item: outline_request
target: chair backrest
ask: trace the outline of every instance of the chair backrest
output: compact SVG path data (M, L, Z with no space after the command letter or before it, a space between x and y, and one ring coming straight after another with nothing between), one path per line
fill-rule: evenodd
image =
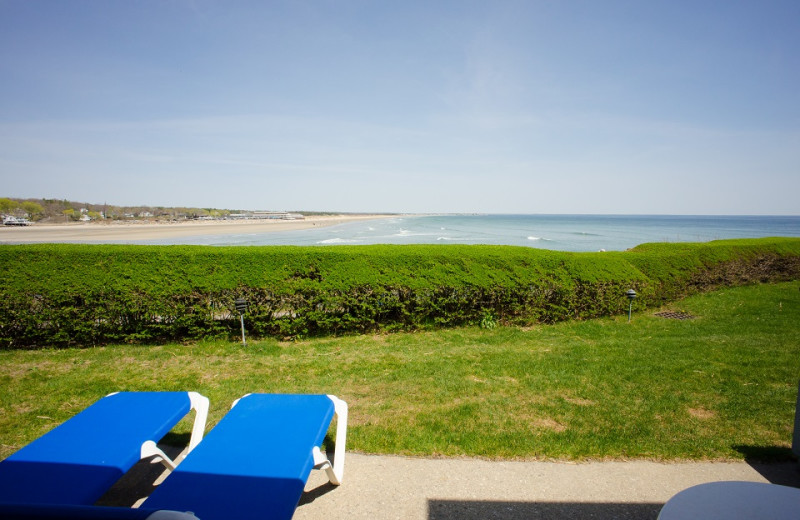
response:
M151 495L144 503L142 507L191 511L204 520L231 519L291 519L314 463L312 449L323 441L334 415L334 403L325 395L253 394L241 399Z
M148 440L158 441L168 432L189 412L191 405L187 392L123 392L106 396L56 428L22 448L0 463L0 503L66 504L92 505L126 472L140 459L141 445Z

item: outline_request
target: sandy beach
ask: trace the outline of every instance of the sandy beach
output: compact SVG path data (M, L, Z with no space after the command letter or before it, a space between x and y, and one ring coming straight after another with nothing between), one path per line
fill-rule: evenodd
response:
M205 235L221 235L245 233L263 233L300 230L333 225L360 220L370 220L393 217L391 215L358 215L311 216L301 220L223 220L172 222L117 222L61 224L35 224L28 226L0 226L0 243L13 244L36 243L56 243L123 242L147 240L155 240Z

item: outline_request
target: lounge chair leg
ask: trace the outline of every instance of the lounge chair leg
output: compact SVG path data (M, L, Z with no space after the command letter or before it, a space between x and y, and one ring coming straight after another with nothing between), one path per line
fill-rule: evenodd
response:
M194 409L196 413L187 453L196 447L202 439L204 434L207 421L209 406L209 399L206 397L196 392L188 392L192 409Z
M344 467L345 459L348 412L348 406L346 402L332 395L328 395L334 404L334 408L337 419L336 439L333 464L325 468L330 482L335 485L341 485L343 478Z

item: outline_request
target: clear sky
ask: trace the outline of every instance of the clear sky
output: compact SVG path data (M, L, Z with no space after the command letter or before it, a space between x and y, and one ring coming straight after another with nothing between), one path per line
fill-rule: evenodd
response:
M0 196L63 198L93 203L258 209L391 212L723 214L800 214L800 0L540 0L518 1L496 0L257 0L0 0Z

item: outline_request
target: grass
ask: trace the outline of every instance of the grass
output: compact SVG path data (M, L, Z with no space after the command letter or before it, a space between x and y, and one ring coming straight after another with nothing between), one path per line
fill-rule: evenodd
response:
M294 342L263 341L247 344L220 342L145 347L128 345L80 350L0 351L0 457L5 457L107 393L120 390L196 390L211 398L210 427L221 417L234 399L248 392L313 392L337 394L351 405L348 449L360 452L436 456L580 460L586 459L727 460L758 456L774 459L788 457L800 371L800 283L793 282L726 289L689 298L670 307L697 316L685 321L663 319L650 312L619 317L528 328L499 327L489 330L473 327L421 333L313 339ZM187 423L178 432L189 432Z

